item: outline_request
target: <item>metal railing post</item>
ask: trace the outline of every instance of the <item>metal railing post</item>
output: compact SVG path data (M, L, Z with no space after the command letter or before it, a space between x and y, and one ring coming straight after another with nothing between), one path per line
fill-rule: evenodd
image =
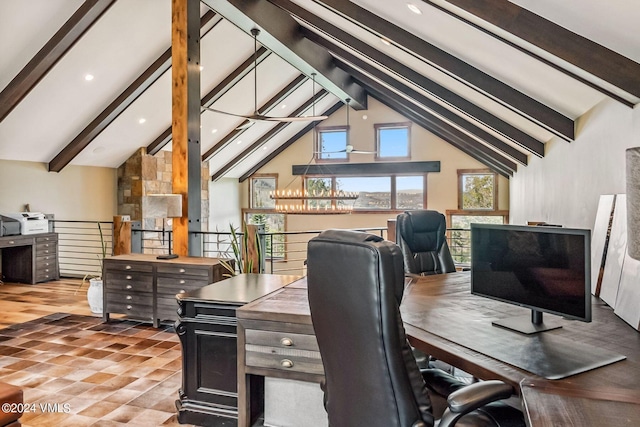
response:
M142 253L142 242L143 234L141 221L131 221L131 253Z

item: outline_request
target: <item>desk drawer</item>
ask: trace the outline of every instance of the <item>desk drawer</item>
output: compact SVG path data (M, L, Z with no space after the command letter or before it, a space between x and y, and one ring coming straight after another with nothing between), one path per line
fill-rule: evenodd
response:
M284 371L290 371L320 375L324 375L324 371L319 352L315 351L290 348L284 348L261 346L250 344L245 344L245 360L246 366L274 369Z
M53 234L55 235L36 237L36 243L40 244L41 243L47 243L47 242L56 244L58 240L57 235Z
M173 296L178 293L182 293L201 288L210 284L207 278L187 278L165 277L157 277L157 288L158 294L164 294Z
M319 351L319 348L315 336L311 335L292 333L278 332L248 329L245 332L245 339L247 344L262 346L281 348L287 348L304 350Z
M140 305L148 305L150 308L152 305L152 294L143 292L111 292L106 296L107 302L119 303L125 305L129 304Z
M157 264L157 275L174 275L182 277L185 276L196 276L209 278L210 267L205 265L201 266L181 264Z
M4 237L0 242L0 247L4 247L25 246L29 246L33 244L33 238L27 238L20 236L16 236L15 238L11 237Z
M153 276L148 274L143 274L135 272L131 272L130 274L124 273L118 273L107 271L105 285L108 291L114 291L146 292L153 292Z
M38 242L36 245L36 254L41 254L56 253L57 251L57 243L55 242Z
M113 301L108 298L105 304L105 308L106 312L113 313L117 313L126 314L138 318L153 318L153 308L150 304L151 300L151 295L148 295L149 304L144 303L140 304L129 303L118 301Z

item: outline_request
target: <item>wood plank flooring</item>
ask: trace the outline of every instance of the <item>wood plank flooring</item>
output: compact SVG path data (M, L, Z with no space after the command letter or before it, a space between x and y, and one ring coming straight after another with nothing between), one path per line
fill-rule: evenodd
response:
M0 285L0 380L23 388L25 403L34 404L34 410L24 414L21 420L24 427L72 426L103 427L128 426L136 427L175 426L189 427L177 422L174 403L181 385L181 350L179 340L171 327L157 329L139 322L116 319L108 324L102 324L101 316L90 313L86 299L87 284L73 278L36 285L5 283ZM41 403L69 405L61 411L42 410Z

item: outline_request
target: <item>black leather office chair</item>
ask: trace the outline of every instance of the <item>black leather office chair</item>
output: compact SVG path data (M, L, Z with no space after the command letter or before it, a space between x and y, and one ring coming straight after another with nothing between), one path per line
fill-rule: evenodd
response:
M435 421L427 388L407 342L399 308L404 289L404 277L402 255L398 246L375 235L344 230L327 230L308 243L308 294L313 324L325 370L325 405L331 427L420 427L433 426ZM439 370L428 370L425 374L433 387L444 394L453 389L460 389L449 396L449 407L440 420L440 427L455 425L457 418L463 417L457 425L494 426L524 426L521 412L506 405L493 408L484 405L495 400L509 397L512 393L512 387L500 381L485 381L464 387L452 377ZM513 424L501 424L507 421Z
M405 274L426 275L447 273L457 271L446 240L446 221L444 215L436 211L430 210L417 210L415 211L407 211L397 216L396 225L396 240L402 251L404 258Z

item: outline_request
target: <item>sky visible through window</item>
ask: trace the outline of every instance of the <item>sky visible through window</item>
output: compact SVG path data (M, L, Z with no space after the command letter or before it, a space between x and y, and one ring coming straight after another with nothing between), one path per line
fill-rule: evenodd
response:
M319 131L320 141L320 152L321 150L320 159L347 159L347 152L338 152L346 149L347 141L347 134L346 130L339 130L335 131Z
M378 130L379 134L379 150L378 157L406 157L409 155L408 148L408 127L401 127L399 128L382 128Z

